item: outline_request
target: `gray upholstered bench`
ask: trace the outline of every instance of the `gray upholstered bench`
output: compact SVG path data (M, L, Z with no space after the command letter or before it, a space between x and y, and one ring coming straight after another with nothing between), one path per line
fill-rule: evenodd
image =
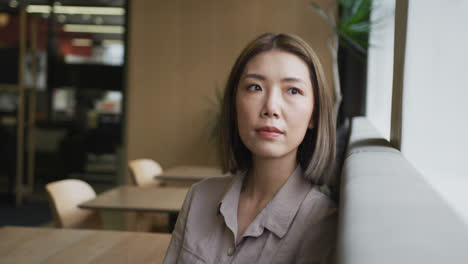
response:
M468 263L468 227L440 197L425 180L423 176L410 164L398 150L394 149L390 145L364 117L353 118L350 131L350 136L342 171L340 202L340 214L337 255L339 264L379 264L422 263L426 264L435 263ZM425 147L430 152L430 143Z

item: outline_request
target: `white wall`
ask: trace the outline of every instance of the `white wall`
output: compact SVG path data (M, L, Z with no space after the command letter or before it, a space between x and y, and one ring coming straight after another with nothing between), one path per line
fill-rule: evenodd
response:
M408 12L405 59L403 75L403 87L401 133L401 152L424 176L433 187L448 203L456 211L468 222L468 84L466 80L468 73L468 1L464 0L443 1L429 0L425 1L408 1ZM368 64L367 117L384 137L389 139L391 123L392 85L394 75L393 71L394 39L395 33L394 18L401 22L403 13L394 14L396 0L380 0L380 5L372 15L372 19L384 18L372 31L370 41L373 46L369 51ZM397 38L396 41L405 41Z
M468 70L468 1L462 0L445 1L433 0L424 1L409 1L405 65L403 89L402 128L401 151L409 160L429 181L451 205L458 212L468 221L468 88L467 80Z
M373 27L369 38L370 46L368 53L367 89L366 108L366 115L373 124L384 137L389 141L390 131L391 103L392 93L393 63L394 35L394 20L395 0L381 0L372 12L371 21L376 21Z

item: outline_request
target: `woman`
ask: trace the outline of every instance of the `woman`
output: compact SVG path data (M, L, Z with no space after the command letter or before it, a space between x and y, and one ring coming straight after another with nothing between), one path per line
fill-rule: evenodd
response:
M208 179L192 186L188 193L175 228L169 248L166 254L165 263L327 263L331 256L334 240L336 212L334 204L321 187L325 184L332 184L332 173L335 151L335 131L332 110L332 93L325 85L323 69L314 51L299 37L286 34L264 34L248 44L236 61L230 74L225 91L221 125L221 149L224 170L231 172L226 176Z

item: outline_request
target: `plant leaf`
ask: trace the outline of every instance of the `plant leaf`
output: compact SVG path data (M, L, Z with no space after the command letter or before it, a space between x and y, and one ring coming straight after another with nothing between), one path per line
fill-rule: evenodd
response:
M311 0L311 5L314 11L319 15L331 26L333 31L336 32L336 27L335 23L318 4L312 1Z
M369 19L372 8L372 0L358 0L352 8L350 20L348 22L351 24L357 23Z
M340 45L342 45L344 47L353 51L353 49L363 55L367 54L367 45L366 41L358 40L359 39L354 39L350 37L345 34L340 34Z
M371 28L371 23L367 21L366 21L358 23L352 24L351 24L347 27L347 31L349 32L356 33L363 33L367 34L370 32Z

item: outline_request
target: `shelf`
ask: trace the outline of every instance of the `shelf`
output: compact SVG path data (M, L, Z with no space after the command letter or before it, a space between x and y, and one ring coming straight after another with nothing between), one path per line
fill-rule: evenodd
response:
M18 90L18 85L14 84L0 84L0 91L17 92Z
M14 93L18 92L18 85L16 84L12 84L0 83L0 93L1 91L14 92ZM33 87L25 87L24 92L28 92L33 90Z

